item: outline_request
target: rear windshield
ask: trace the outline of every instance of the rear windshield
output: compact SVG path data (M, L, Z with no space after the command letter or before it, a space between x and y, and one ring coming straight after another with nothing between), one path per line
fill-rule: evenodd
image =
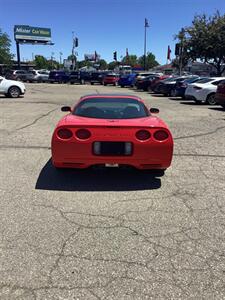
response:
M125 119L140 118L145 117L149 115L149 113L143 103L131 98L91 98L93 99L88 99L80 102L77 107L76 106L72 114L79 116L92 118L109 119Z
M106 77L111 78L117 77L117 75L109 74L111 75L106 75Z

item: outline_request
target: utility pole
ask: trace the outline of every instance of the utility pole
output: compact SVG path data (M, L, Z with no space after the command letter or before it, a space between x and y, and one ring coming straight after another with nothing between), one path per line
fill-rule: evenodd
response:
M51 67L53 70L53 62L54 56L54 52L51 52Z
M182 75L183 59L184 47L183 42L184 44L184 38L185 30L186 29L182 28L180 34L180 41L181 41L180 45L180 49L179 62L179 73L180 77Z
M146 28L149 27L148 21L145 17L145 22L144 29L145 27L144 36L144 70L146 70Z
M63 53L61 52L59 52L60 58L60 66L62 62L62 57Z

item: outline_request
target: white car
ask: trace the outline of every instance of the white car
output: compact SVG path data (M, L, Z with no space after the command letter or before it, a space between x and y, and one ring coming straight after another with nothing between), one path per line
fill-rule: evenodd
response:
M41 82L47 82L49 78L49 71L43 70L32 70L31 72L33 73L34 77L34 81Z
M0 76L0 94L2 94L8 97L15 98L19 97L20 95L24 95L26 90L25 87L24 83L12 80L5 79L4 77Z
M225 77L215 77L211 78L207 78L201 79L195 83L189 84L188 85L185 91L185 99L195 100L194 101L199 104L202 103L206 103L211 105L215 105L216 103L215 96L217 88L217 86L221 81L225 79Z

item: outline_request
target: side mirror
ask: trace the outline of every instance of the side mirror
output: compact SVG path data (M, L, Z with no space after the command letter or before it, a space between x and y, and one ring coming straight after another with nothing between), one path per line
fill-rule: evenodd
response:
M63 106L62 108L61 106L61 111L65 112L69 112L67 111L71 112L71 107L69 106Z
M157 114L159 113L159 109L157 108L150 108L150 113Z

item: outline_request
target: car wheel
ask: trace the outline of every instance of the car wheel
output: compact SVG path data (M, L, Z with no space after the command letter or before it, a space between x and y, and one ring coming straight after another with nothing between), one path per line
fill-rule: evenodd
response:
M121 88L124 88L124 85L121 85Z
M216 105L217 104L215 98L215 94L214 93L209 95L208 94L206 101L209 105Z
M20 96L21 92L19 88L15 86L13 86L9 88L8 93L9 97L14 98L18 98Z
M93 81L92 83L91 81L91 85L94 85Z
M105 86L108 84L104 83L104 87Z

